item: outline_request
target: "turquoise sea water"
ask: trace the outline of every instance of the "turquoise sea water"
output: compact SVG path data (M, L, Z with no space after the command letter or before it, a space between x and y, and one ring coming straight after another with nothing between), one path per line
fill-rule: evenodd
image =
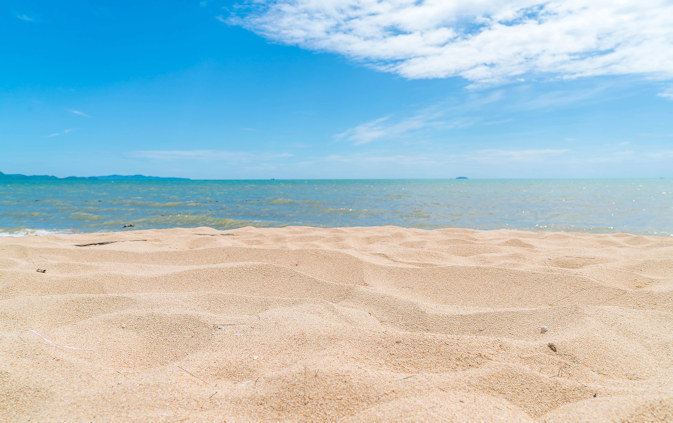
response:
M539 231L573 231L599 233L626 232L638 234L673 235L673 179L644 179L640 180L283 180L261 181L185 181L165 180L141 181L82 181L72 180L0 182L0 235L20 235L32 233L112 231L122 230L123 225L133 225L133 229L210 226L220 230L246 226L274 227L290 225L302 225L328 227L394 225L427 229L453 227L481 229L515 229Z

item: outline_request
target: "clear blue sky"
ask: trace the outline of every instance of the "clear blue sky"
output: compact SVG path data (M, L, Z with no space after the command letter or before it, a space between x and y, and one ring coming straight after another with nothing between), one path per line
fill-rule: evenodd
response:
M0 11L0 171L11 173L67 175L141 174L198 178L450 178L461 175L477 177L669 177L673 175L673 9L671 2L647 0L618 8L610 1L482 1L437 2L348 0L251 2L238 1L6 1Z

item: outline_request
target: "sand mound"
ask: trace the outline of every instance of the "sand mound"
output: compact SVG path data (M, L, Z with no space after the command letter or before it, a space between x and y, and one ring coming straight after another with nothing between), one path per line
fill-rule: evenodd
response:
M673 239L622 234L604 235L446 229L430 231L392 227L323 229L291 227L280 229L245 228L221 232L206 228L0 239L0 421L256 421L316 421L633 422L673 421Z

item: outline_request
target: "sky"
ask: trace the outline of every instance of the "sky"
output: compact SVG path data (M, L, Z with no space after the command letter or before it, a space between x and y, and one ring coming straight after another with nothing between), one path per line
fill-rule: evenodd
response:
M138 174L209 179L322 178L570 178L673 177L673 1L559 0L300 0L62 1L4 0L0 10L0 172L84 176L115 174Z

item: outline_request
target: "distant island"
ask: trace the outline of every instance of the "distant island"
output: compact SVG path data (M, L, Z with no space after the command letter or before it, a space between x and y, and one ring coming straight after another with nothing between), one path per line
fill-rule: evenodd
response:
M61 178L49 175L34 175L12 174L6 174L0 171L0 181L5 180L189 180L188 178L166 177L162 177L139 175L108 175L104 176L78 177L72 176Z
M457 177L456 178L456 179L461 180L466 180L469 178L465 176L459 176Z

